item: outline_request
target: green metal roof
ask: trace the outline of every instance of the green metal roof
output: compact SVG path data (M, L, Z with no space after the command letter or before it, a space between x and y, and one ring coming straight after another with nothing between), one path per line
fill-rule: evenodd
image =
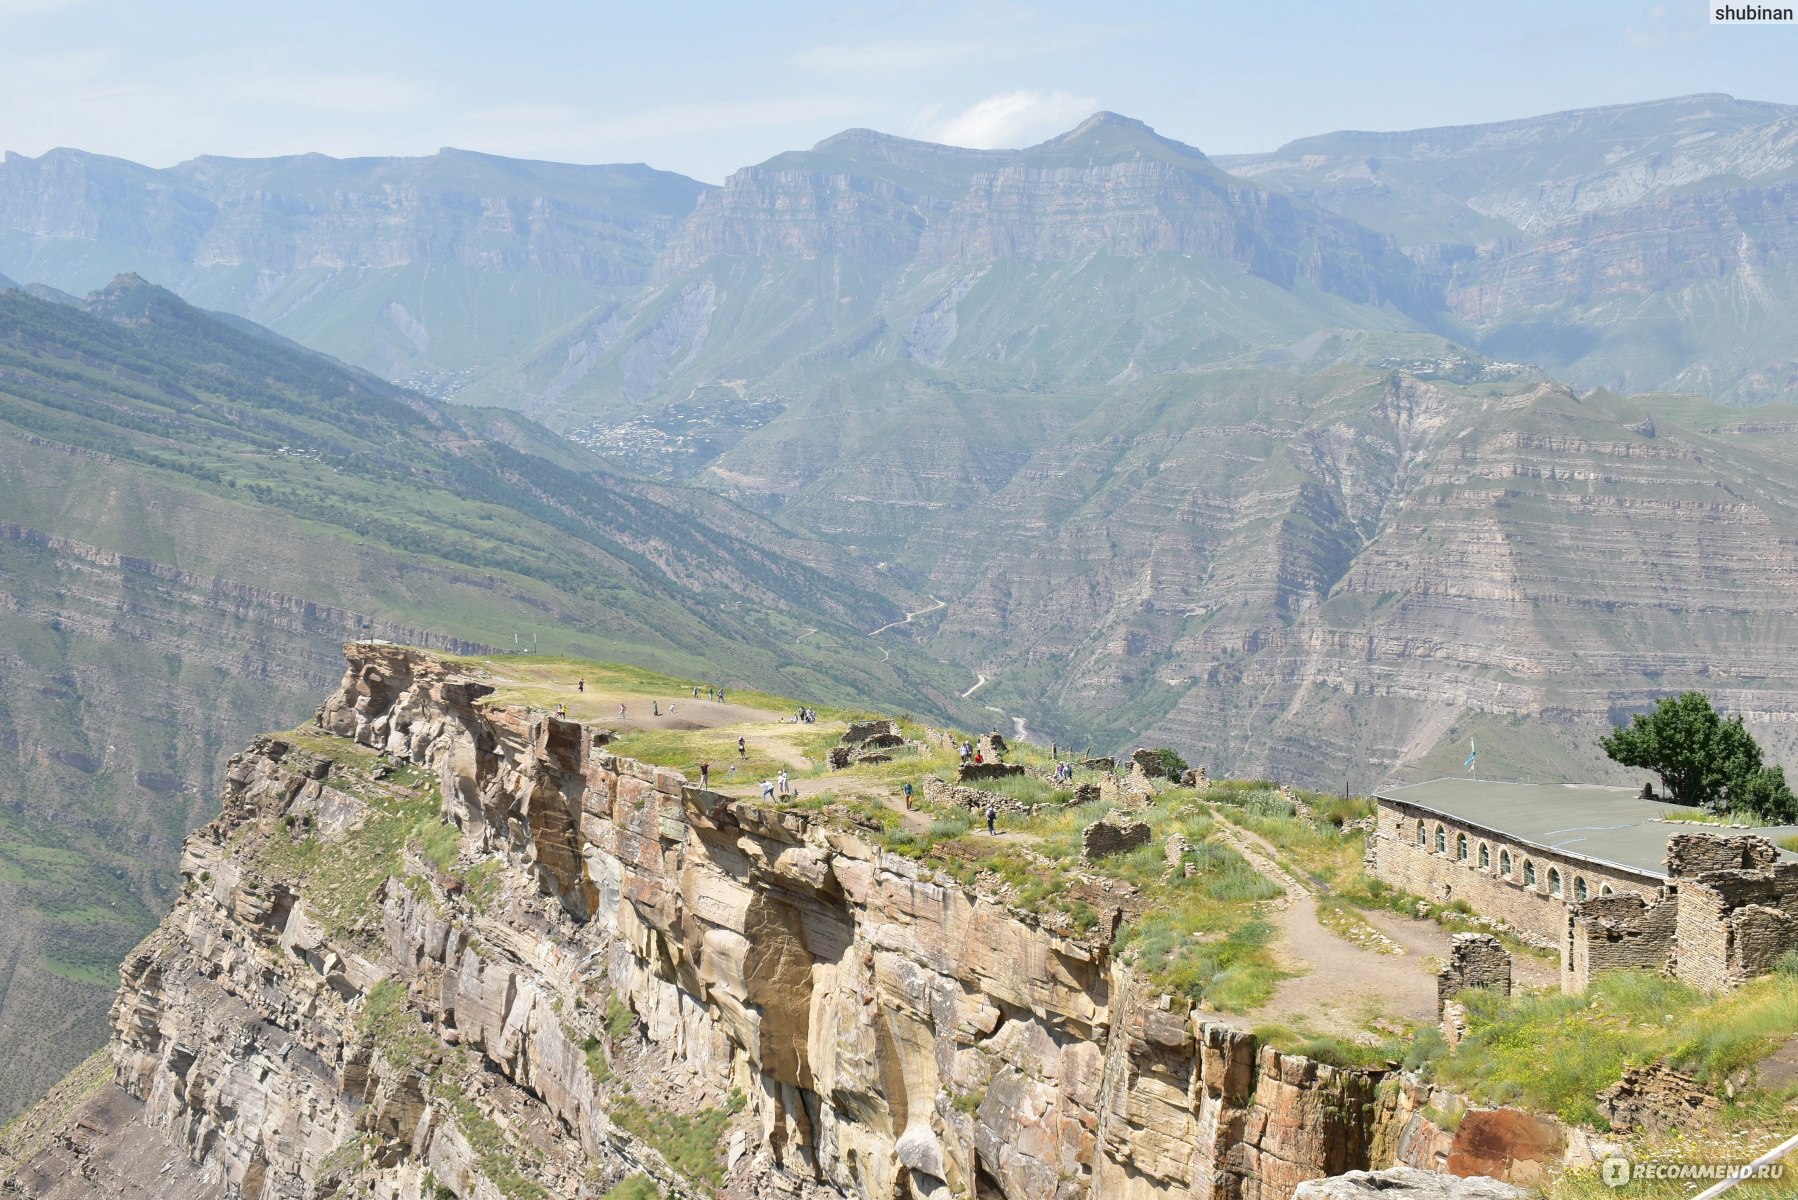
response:
M1674 834L1695 832L1722 835L1754 834L1774 841L1798 834L1798 826L1739 828L1682 821L1670 822L1656 818L1692 814L1692 808L1642 799L1636 790L1613 786L1536 784L1448 778L1379 790L1375 798L1398 802L1497 834L1513 841L1664 879L1667 843ZM1798 855L1782 851L1782 858L1798 860Z

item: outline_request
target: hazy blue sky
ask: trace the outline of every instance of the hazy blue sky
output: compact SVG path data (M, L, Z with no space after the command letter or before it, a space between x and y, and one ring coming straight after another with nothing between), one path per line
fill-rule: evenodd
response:
M277 4L251 0L0 0L0 148L31 154L69 145L164 166L201 153L256 156L311 151L342 155L429 153L444 145L573 162L642 161L716 182L733 169L855 125L977 147L1032 144L1104 107L1140 118L1213 154L1271 148L1295 137L1342 128L1393 129L1509 118L1568 108L1708 91L1798 103L1798 27L1710 27L1701 2L1320 2L1081 4L1045 3L520 3L390 0Z

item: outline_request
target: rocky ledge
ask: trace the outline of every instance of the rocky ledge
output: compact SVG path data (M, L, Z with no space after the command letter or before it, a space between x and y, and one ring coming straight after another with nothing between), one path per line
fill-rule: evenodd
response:
M648 1173L670 1194L775 1197L1285 1200L1303 1181L1384 1164L1435 1137L1409 1087L1280 1052L1147 989L1102 946L1069 940L923 867L800 814L755 807L606 751L603 735L538 711L482 703L485 685L415 650L356 644L342 685L305 732L261 739L231 761L221 816L187 840L183 895L166 921L127 961L113 1017L112 1074L0 1189L27 1196L507 1198L599 1196L626 1174Z

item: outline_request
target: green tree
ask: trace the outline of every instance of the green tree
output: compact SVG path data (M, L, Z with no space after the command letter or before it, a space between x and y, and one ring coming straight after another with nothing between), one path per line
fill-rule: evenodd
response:
M1762 750L1745 727L1740 716L1722 717L1702 692L1690 691L1660 699L1652 712L1634 715L1628 725L1619 727L1601 739L1600 745L1615 762L1656 772L1671 802L1719 811L1733 811L1769 820L1789 819L1798 805L1780 767L1764 767Z
M1150 752L1153 756L1153 767L1145 765L1145 770L1178 783L1181 776L1188 768L1187 762L1173 748L1156 748Z

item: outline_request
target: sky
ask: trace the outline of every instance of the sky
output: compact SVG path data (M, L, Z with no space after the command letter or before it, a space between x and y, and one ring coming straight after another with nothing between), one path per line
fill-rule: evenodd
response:
M444 146L571 162L642 162L717 183L733 170L855 126L971 147L1026 146L1066 130L1100 108L1124 113L1214 155L1269 150L1295 138L1340 129L1400 129L1488 121L1701 92L1798 104L1798 26L1710 26L1704 3L1512 0L1183 3L800 2L638 4L472 0L309 0L301 4L152 0L0 0L0 149L34 156L63 145L165 167L201 154L260 156L313 152L342 156L428 154Z

